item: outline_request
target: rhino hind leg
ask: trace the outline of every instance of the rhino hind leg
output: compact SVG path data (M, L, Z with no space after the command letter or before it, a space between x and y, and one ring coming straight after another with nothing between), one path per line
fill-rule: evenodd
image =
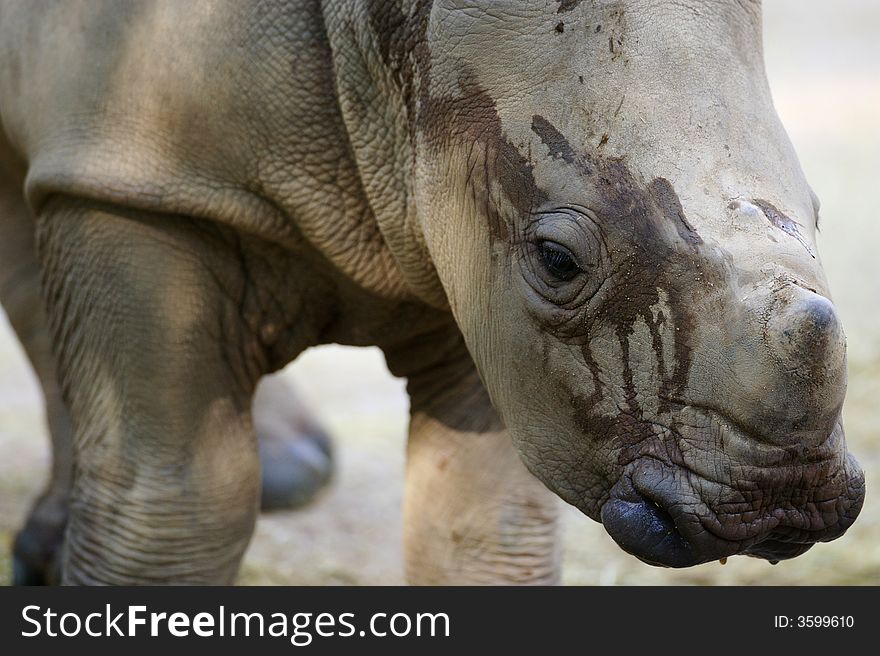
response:
M49 339L48 328L40 294L40 275L34 247L34 222L21 194L21 176L5 150L0 155L0 247L0 301L38 379L44 396L46 417L52 444L52 465L49 482L33 504L23 527L16 535L13 546L13 582L22 586L57 582L59 555L68 515L68 499L72 475L72 427L67 409L62 399Z
M331 479L334 465L331 441L327 434L314 419L289 382L280 373L264 377L258 385L254 398L253 410L255 431L257 436L262 473L261 510L266 511L298 508L311 502Z

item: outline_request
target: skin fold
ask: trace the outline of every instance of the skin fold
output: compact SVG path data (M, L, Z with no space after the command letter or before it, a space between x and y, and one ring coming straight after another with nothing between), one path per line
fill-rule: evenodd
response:
M777 562L842 534L856 518L865 495L863 474L846 448L840 414L845 391L845 340L814 245L818 207L772 105L761 58L760 3L745 1L384 1L145 3L84 0L58 4L0 2L0 115L4 237L15 213L29 212L54 366L72 426L74 467L60 578L69 583L231 582L250 536L259 498L259 462L250 402L258 381L311 346L330 342L381 347L393 374L407 378L412 407L404 515L407 577L414 583L545 583L559 580L553 492L602 524L622 548L652 564L682 567L743 552Z

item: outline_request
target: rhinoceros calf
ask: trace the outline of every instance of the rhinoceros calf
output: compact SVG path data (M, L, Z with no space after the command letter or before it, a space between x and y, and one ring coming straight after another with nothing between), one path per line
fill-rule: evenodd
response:
M863 475L845 445L840 411L845 391L845 342L814 245L817 205L773 108L762 64L760 4L748 1L357 0L228 2L69 0L63 3L3 2L0 6L0 112L3 222L24 221L25 203L33 215L44 297L63 393L74 425L75 469L61 570L67 583L232 582L251 533L258 504L259 469L249 404L256 382L312 345L331 342L382 347L392 373L407 378L412 405L404 511L407 577L417 583L551 582L559 578L553 492L602 524L623 549L652 564L681 567L743 553L778 562L841 535L858 515L864 492Z

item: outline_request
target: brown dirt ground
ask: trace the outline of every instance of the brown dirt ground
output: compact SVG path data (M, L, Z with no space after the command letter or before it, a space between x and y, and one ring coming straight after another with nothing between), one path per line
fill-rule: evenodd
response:
M880 257L880 228L871 194L880 178L880 62L880 3L865 0L819 3L777 0L765 4L766 61L777 107L799 153L804 170L823 203L819 248L849 336L849 393L844 412L849 443L867 472L868 497L860 519L843 538L776 567L745 557L732 558L724 568L715 563L677 572L650 567L623 553L597 525L568 506L564 510L564 582L570 584L880 584L880 499L873 487L880 474L880 416L876 400L880 395ZM306 510L262 516L239 578L245 584L401 584L400 511L407 402L401 382L390 377L377 350L327 347L309 352L287 371L336 439L339 469L331 487ZM0 583L9 581L9 544L47 470L48 455L37 386L6 323L0 318Z

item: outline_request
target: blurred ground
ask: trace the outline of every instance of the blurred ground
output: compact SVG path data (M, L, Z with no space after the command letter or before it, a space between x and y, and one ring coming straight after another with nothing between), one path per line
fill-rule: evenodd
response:
M849 351L849 393L844 411L848 440L867 473L868 497L860 519L843 538L776 566L744 557L732 558L725 567L713 563L678 572L645 566L620 550L598 525L568 506L563 513L565 528L564 582L573 584L880 584L880 496L873 491L880 476L880 319L880 223L875 216L873 193L880 174L880 2L869 0L841 0L831 3L773 0L765 3L765 47L768 71L777 108L798 151L809 180L822 201L820 251L847 331ZM390 377L377 350L328 347L304 354L285 374L292 378L336 439L339 466L333 486L307 510L262 516L242 570L241 583L318 584L401 584L400 512L407 403L402 382ZM4 318L0 317L0 582L8 581L8 549L12 535L41 484L49 462L38 389Z

